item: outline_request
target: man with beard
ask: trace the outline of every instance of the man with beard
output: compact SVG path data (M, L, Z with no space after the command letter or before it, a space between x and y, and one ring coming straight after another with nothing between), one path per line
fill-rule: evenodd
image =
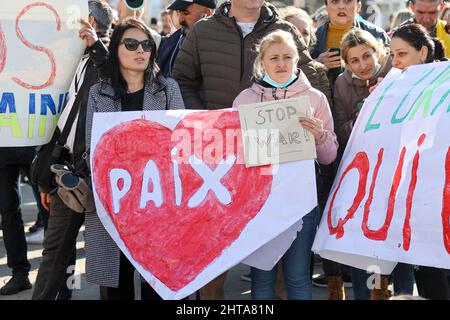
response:
M172 69L181 46L190 28L200 19L208 17L212 15L216 6L215 0L193 0L187 1L181 0L177 0L168 7L168 10L175 10L179 12L179 21L181 28L179 29L169 37L164 40L159 49L157 62L160 67L162 72L166 77L170 77L172 73Z

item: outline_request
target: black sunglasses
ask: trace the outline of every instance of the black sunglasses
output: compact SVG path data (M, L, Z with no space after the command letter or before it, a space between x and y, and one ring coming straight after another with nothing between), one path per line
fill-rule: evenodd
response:
M154 42L149 39L143 40L144 41L139 41L135 39L129 38L124 38L120 43L120 44L124 44L127 50L132 51L136 51L138 48L140 44L145 52L151 52L152 47Z

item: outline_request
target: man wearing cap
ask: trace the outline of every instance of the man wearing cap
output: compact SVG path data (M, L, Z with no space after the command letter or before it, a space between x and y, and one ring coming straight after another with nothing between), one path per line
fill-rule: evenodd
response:
M320 81L307 48L298 31L292 24L281 19L277 10L273 5L263 0L232 0L224 3L216 10L213 16L199 21L191 28L181 48L173 68L173 76L179 83L184 101L187 109L205 109L210 110L228 108L232 106L233 101L240 92L250 87L253 67L256 56L255 46L264 36L276 30L282 30L290 32L296 41L300 58L298 67L303 71L312 85L327 95L330 101L330 90L329 83ZM200 289L200 299L224 299L223 285L225 281L226 272Z
M168 8L168 10L174 10L180 12L179 22L182 27L164 41L161 46L158 53L158 63L165 77L172 75L172 69L178 54L180 48L189 30L195 23L201 19L212 15L216 6L215 0L175 0Z

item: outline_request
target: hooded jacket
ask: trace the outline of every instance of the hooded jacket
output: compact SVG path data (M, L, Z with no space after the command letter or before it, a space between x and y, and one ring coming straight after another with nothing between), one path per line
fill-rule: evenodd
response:
M252 69L257 53L255 49L256 44L266 35L275 30L284 30L289 32L293 35L298 47L300 59L300 67L314 86L326 94L330 93L329 82L320 82L307 49L298 32L293 25L280 19L277 11L273 5L266 3L262 6L260 16L254 27L253 31L244 38L234 17L228 17L231 6L230 2L226 2L217 9L214 15L206 19L198 21L189 32L181 48L174 65L172 75L179 83L187 109L218 109L231 107L234 98L243 90L251 86Z
M233 107L237 107L242 105L267 101L271 101L275 100L275 96L279 99L286 99L297 98L303 96L309 97L313 117L318 118L323 121L324 134L316 142L317 159L320 164L329 164L333 162L336 157L338 145L334 129L333 120L331 112L326 96L318 90L313 88L303 72L299 71L297 80L287 87L282 89L272 88L268 88L254 82L251 87L241 92L236 98L233 103Z

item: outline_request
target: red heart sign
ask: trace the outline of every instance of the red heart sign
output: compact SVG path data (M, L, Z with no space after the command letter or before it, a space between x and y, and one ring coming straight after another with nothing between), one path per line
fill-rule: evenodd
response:
M122 123L103 134L96 147L93 157L93 176L97 194L133 259L173 291L177 291L187 285L237 239L247 224L261 210L271 191L272 175L261 174L261 167L246 168L242 160L242 145L238 143L230 145L230 141L241 142L238 112L218 110L206 112L199 112L188 115L179 123L174 132L158 123L146 120L138 120ZM188 139L184 146L190 148L180 148L181 139L172 138L178 133L182 133ZM175 161L171 156L175 147L178 154L191 162ZM230 138L230 133L237 133L238 137ZM202 128L194 132L194 126Z

